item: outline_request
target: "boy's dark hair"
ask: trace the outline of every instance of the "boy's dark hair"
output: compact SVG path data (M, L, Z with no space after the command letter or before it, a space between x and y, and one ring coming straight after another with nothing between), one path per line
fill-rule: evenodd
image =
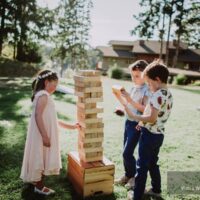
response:
M43 70L39 72L32 84L32 89L33 93L31 99L33 102L36 92L37 92L41 90L44 90L45 88L45 80L51 81L58 80L58 77L56 73L51 71L52 70Z
M157 76L161 81L163 83L167 83L168 78L169 74L169 72L167 68L164 64L160 63L157 61L155 62L153 62L147 66L147 67L144 71L144 75L145 75L151 79L154 80L156 80Z
M145 71L143 70L147 67L148 63L144 60L139 60L135 62L130 65L129 64L129 69L132 71L137 71L137 70L141 71Z

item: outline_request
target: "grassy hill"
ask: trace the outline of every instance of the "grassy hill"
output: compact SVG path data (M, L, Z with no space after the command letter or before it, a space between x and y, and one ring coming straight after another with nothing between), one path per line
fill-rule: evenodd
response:
M40 68L35 65L18 61L10 59L11 58L0 57L0 75L1 77L5 76L10 77L31 77L38 72L39 69Z

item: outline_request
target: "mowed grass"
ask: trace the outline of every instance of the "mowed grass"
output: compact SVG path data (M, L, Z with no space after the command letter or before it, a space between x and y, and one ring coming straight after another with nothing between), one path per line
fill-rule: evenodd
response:
M31 103L30 99L31 93L31 80L26 78L22 79L15 78L11 79L5 78L0 78L0 200L18 200L22 199L33 200L45 199L62 200L78 199L66 176L67 168L67 153L71 151L77 150L77 142L78 132L61 129L60 141L61 145L62 153L63 168L60 175L46 178L46 184L56 190L55 196L51 197L44 197L33 193L33 188L23 184L19 178L23 156L23 151L26 137L27 125L31 112ZM200 100L199 87L195 91L189 89L185 90L178 88L171 88L174 99L174 105L172 113L166 127L166 131L164 143L161 149L159 162L161 170L162 179L163 199L172 200L178 200L187 199L193 200L200 199L200 196L195 195L183 196L174 196L167 193L167 171L199 171L200 161L200 150L199 146L200 142L200 110L197 109L200 107ZM104 94L104 100L101 104L104 108L103 118L104 122L104 155L115 163L115 178L120 177L123 173L122 154L123 132L125 118L116 116L113 112L116 106L120 106L112 95L111 86L114 84L122 84L128 91L132 84L128 81L120 81L102 77ZM55 93L54 96L59 118L65 120L69 123L74 123L76 120L76 97L65 94ZM127 195L127 191L124 187L114 186L114 194L107 196L92 197L87 199L101 200L126 199ZM73 80L65 80L61 83L73 88ZM150 179L146 185L150 186ZM137 157L137 152L134 153Z

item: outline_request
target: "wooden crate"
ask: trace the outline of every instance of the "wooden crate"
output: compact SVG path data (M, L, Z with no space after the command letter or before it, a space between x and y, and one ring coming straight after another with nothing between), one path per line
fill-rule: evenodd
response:
M98 162L87 163L81 162L77 152L70 152L68 155L68 170L67 174L69 179L77 193L83 197L85 198L86 197L95 195L106 194L110 194L113 192L114 174L114 164L106 158L104 156L102 161Z

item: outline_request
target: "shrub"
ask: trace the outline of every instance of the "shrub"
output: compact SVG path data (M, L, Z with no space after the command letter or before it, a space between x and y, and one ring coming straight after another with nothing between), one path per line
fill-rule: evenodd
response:
M174 82L176 85L185 85L187 80L187 77L183 74L179 74L175 77Z
M114 66L110 68L108 73L110 78L118 79L122 79L124 74L122 69L120 68L115 64Z
M200 86L200 80L198 80L194 81L195 82L191 85L196 86Z

